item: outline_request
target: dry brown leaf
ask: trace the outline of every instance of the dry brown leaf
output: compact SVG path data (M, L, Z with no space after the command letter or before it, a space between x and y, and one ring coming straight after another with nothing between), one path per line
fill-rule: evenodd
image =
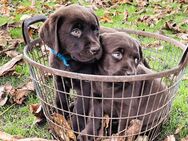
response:
M6 103L8 99L8 97L5 93L5 86L0 86L0 106L4 106Z
M141 129L141 125L142 125L141 121L137 119L132 119L134 120L131 120L129 127L123 131L120 132L122 133L117 133L115 136L114 134L112 138L103 140L104 141L135 141L135 137L137 137L134 135L138 134ZM127 138L123 137L120 136L128 136ZM147 139L147 137L145 137L146 139ZM144 140L146 141L148 140L146 140Z
M10 47L6 48L1 51L0 50L0 55L5 54L7 53L5 52L9 52L8 51L16 49L17 46L18 48L19 42L18 40L13 40L11 41L7 41L9 46L9 44L11 44ZM18 54L13 57L16 57L18 55L20 54Z
M149 140L148 136L144 135L146 136L138 136L136 140L134 141L149 141Z
M10 71L12 67L14 67L15 64L23 58L23 57L22 53L21 55L19 55L15 57L11 60L2 66L0 68L0 76L2 76L9 72Z
M18 104L21 105L26 98L30 92L29 90L25 89L17 89L12 98L14 100L12 101Z
M15 89L15 88L8 84L6 84L4 90L6 94L10 96L10 101L11 103L22 104L28 94L32 91L34 91L34 87L32 82L28 82L28 83L23 86L23 87Z
M186 4L188 4L188 0L179 0L179 3Z
M37 123L39 125L43 124L46 120L45 116L43 112L42 105L40 104L31 104L30 107L30 111L36 118L36 122L34 123Z
M137 5L140 7L144 7L148 5L148 3L149 5L148 0L136 0Z
M171 21L167 21L165 24L165 28L164 26L165 29L170 30L176 33L184 33L185 31L181 29L180 28L177 24Z
M14 136L4 132L0 131L0 140L7 141L58 141L56 140L50 140L39 138L25 138L18 136Z
M76 141L76 137L73 131L63 115L56 113L55 112L52 116L53 121L58 125L59 125L59 126L57 126L53 124L51 124L51 127L59 138L63 139L61 140L72 141L70 140ZM62 126L67 129L68 130L63 130ZM62 127L58 127L60 126L61 126Z
M106 11L104 15L100 18L100 22L109 23L113 22L112 18L111 17L111 13L107 11Z
M188 141L188 134L185 138L181 139L181 141Z
M128 17L129 15L128 11L124 11L124 16L123 23L127 22L128 21Z
M21 14L27 12L31 13L36 11L36 9L34 7L30 6L25 6L27 7L23 6L19 6L16 10L17 15L18 14Z
M0 140L7 141L16 141L22 138L23 137L15 136L11 135L4 132L0 131Z
M178 36L178 37L184 40L188 41L188 34L186 33L180 33L176 35Z
M140 120L134 119L135 120L131 120L130 125L126 131L125 130L125 134L129 137L127 137L127 141L134 141L135 140L135 136L134 135L139 133L139 132L141 129L141 124L142 124Z
M146 15L142 17L138 18L137 22L138 21L139 22L143 22L150 26L153 26L159 21L160 17L158 17L158 13L157 15L149 16Z
M113 5L111 1L109 0L93 0L92 3L92 4L96 5L97 8L107 8L112 6Z
M33 82L28 82L28 83L23 86L23 87L16 89L14 93L13 92L11 96L12 96L13 103L14 102L18 104L22 104L23 102L31 91L34 91L34 86Z
M31 16L32 15L24 14L20 17L21 22L22 21L24 21L26 19L30 18Z
M143 47L150 48L154 48L158 50L163 50L164 46L162 45L160 41L155 41L151 43L146 45L146 46Z
M177 134L182 130L183 126L179 126L175 131L175 133L173 134Z
M19 55L20 53L14 50L10 50L12 51L8 51L4 53L9 57L13 58Z
M184 75L183 80L188 80L188 76Z
M99 132L99 136L104 136L104 132L109 126L109 124L110 120L108 115L105 115L102 123L103 123L103 127L100 128ZM100 140L99 138L98 140Z
M5 47L7 44L7 39L11 39L11 38L6 30L0 30L0 45L1 47Z
M0 13L4 15L5 16L9 16L10 14L9 0L1 0L0 3L1 5L2 3L2 6L0 10Z
M175 137L173 136L175 135L170 135L169 137L168 135L164 141L176 141Z

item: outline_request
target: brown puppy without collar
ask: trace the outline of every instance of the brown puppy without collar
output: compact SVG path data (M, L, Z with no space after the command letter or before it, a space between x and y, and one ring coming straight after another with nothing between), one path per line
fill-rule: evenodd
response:
M95 99L91 106L90 115L93 117L99 117L97 118L91 118L89 119L85 129L81 132L84 134L95 135L99 135L99 131L101 128L101 118L105 115L109 115L110 117L117 118L123 118L118 121L118 126L116 129L116 133L125 129L128 127L129 122L136 117L142 121L143 121L142 129L152 126L152 122L155 126L155 122L160 115L158 115L158 111L151 113L150 112L155 110L159 108L164 104L166 96L166 92L164 90L166 86L157 79L153 79L155 80L151 80L132 82L120 82L112 84L113 83L103 83L103 88L101 82L95 82L93 85L93 91L95 97L103 97L103 102L99 99ZM124 33L117 32L115 33L106 33L101 35L101 42L103 49L103 55L98 65L98 71L94 74L107 75L128 75L145 74L152 73L152 71L144 66L142 62L143 58L141 48L138 42L126 34ZM85 136L80 134L77 140L84 141L86 140L91 141L95 138ZM148 95L151 93L156 93L158 92L160 93L150 96ZM106 98L112 98L114 97L113 101ZM109 125L111 131L114 128ZM134 97L138 97L143 96L142 98L132 98ZM112 136L112 132L108 134ZM112 87L114 84L114 90ZM121 99L115 99L117 98L123 98ZM132 116L133 118L127 118Z
M91 74L95 66L94 62L100 58L102 54L102 50L100 46L99 39L99 23L97 18L94 13L92 13L89 9L82 6L76 5L71 5L60 8L51 15L49 17L42 27L40 31L40 36L43 41L46 45L52 49L50 56L49 62L51 67L58 69L82 73ZM56 94L56 104L58 108L69 112L69 96L65 93L69 93L72 84L70 79L64 77L58 76L54 76L55 82L55 88L57 89ZM76 113L83 115L84 113L87 115L89 111L89 102L85 99L78 98L74 109ZM77 126L76 116L73 116L73 127L74 131L79 131L78 126L81 131L84 127L84 123L83 118L79 117L78 116L80 125ZM77 90L77 94L80 95L80 81L73 80L74 89ZM87 82L83 82L83 88L85 93L83 95L89 96L89 86ZM65 116L67 118L69 114L66 112L62 112ZM66 60L62 60L62 54L65 58L69 58ZM85 110L83 109L83 105L85 105Z

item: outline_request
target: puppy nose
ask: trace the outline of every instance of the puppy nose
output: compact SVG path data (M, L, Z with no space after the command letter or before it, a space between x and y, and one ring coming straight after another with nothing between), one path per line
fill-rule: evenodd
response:
M97 54L97 53L100 49L100 47L95 46L90 48L90 53L93 54Z

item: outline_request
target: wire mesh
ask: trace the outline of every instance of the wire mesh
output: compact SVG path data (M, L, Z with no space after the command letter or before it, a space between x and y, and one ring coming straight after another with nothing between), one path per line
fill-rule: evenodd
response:
M155 140L160 132L161 126L168 117L170 112L172 103L183 75L183 70L177 71L170 71L157 76L157 74L170 70L177 67L183 54L183 50L177 47L177 43L165 41L135 34L133 36L138 39L142 43L144 55L149 65L153 71L149 76L144 77L144 74L132 76L94 76L67 72L50 68L48 62L49 52L48 47L44 45L38 40L26 47L25 52L26 60L28 61L32 78L35 85L36 91L40 99L46 117L51 129L57 138L61 140L77 140L81 138L88 140L92 140L96 141L105 140L109 141L116 140L125 140L130 141L137 140L140 136L145 137L150 141ZM55 100L58 96L62 101L61 94L65 94L68 107L66 110L62 105L57 105ZM74 109L75 103L78 99L81 104L78 104L84 112L80 113ZM62 89L57 89L57 84L54 84L56 78L61 81ZM67 81L70 82L70 91L65 90ZM89 104L89 108L85 107L87 102ZM73 130L72 127L77 127L77 130ZM59 114L62 116L59 121ZM85 92L89 93L86 96Z

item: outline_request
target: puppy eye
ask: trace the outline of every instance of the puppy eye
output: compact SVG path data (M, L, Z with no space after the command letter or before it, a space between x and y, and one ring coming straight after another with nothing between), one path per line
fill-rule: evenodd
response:
M82 32L80 29L76 28L75 28L71 31L71 35L72 35L78 38L81 36Z
M140 64L139 63L139 58L135 57L135 59L134 60L136 65Z
M123 55L120 51L117 51L112 54L112 55L115 59L120 60L122 59Z
M92 32L93 30L95 34L98 35L99 35L99 30L98 26L93 26L95 25L91 26Z

